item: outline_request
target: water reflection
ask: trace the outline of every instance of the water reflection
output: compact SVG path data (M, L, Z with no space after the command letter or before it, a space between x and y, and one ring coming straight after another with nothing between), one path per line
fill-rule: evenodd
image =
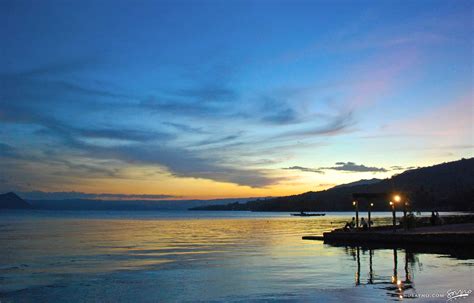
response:
M393 263L393 271L388 275L376 275L374 269L374 263L373 261L376 250L370 248L360 247L346 247L346 252L352 256L356 262L355 282L355 286L368 285L374 285L379 286L387 291L387 295L391 297L404 298L414 298L413 293L416 292L413 281L413 270L412 270L416 263L415 253L407 250L400 250L404 255L404 273L399 274L398 270L399 260L399 252L396 248L392 250L393 259L391 260ZM362 279L361 275L364 267L368 270L367 279ZM363 255L368 255L368 262L361 262L361 251Z
M198 298L203 301L234 301L245 302L253 300L272 301L291 301L350 302L355 301L386 302L386 293L398 295L401 286L404 295L415 291L414 276L416 272L416 290L422 294L440 289L471 288L474 261L460 262L452 258L438 258L444 253L423 248L426 252L410 248L396 249L396 259L392 247L329 247L318 241L303 241L300 236L319 234L343 225L347 218L335 216L313 219L286 217L272 218L268 217L230 218L221 213L222 218L213 217L177 218L165 213L161 219L156 212L152 221L149 214L140 215L135 213L129 219L122 214L90 213L74 215L55 213L54 217L43 213L33 215L16 215L0 214L0 260L0 301L27 302L85 301L96 301L98 294L106 294L105 301L122 302L153 301L158 302L193 302ZM458 257L469 257L468 251L447 253ZM421 259L426 265L420 273Z
M415 267L421 272L423 267L417 255L421 253L434 253L461 260L474 259L474 251L472 247L463 247L451 248L435 246L421 247L412 246L407 248L393 248L387 249L386 247L362 246L344 246L345 251L356 263L355 278L354 283L356 287L370 285L385 290L388 297L401 299L412 299L417 298L417 291L415 287ZM374 266L374 256L378 253L386 255L380 258L388 256L386 251L390 251L391 256L392 270L383 274L376 274ZM399 273L399 266L403 263L403 271ZM367 278L364 277L364 272L366 268ZM388 265L385 262L385 271Z

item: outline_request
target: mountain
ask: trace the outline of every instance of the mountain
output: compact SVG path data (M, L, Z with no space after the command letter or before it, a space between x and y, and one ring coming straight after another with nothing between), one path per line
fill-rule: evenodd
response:
M383 180L381 179L374 178L372 179L364 179L357 181L349 183L339 185L332 187L332 189L336 188L349 187L360 185L368 185L377 183Z
M19 197L14 193L12 192L8 192L10 193L0 194L0 209L29 209L33 207L27 202Z
M365 180L342 186L337 186L327 190L316 192L308 192L297 195L260 200L250 201L246 203L234 203L220 206L196 207L191 210L239 210L262 211L349 211L354 209L351 202L353 193L399 193L410 203L410 207L414 210L439 210L474 211L474 158L470 158L406 171L387 179L371 182ZM380 198L370 201L374 203L373 211L389 211L388 201ZM366 209L368 201L361 200L359 204L361 210Z
M256 199L254 198L240 198L236 199L226 199L204 200L109 200L87 199L72 199L50 200L28 200L35 209L54 210L118 210L135 211L158 210L187 210L188 208L197 207L205 205L216 205L225 204L237 200L241 202L245 202Z

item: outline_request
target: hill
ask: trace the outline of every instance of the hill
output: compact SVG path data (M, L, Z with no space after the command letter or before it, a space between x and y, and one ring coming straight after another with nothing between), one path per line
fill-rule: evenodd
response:
M0 194L0 209L29 209L33 207L27 202L19 197L14 193L12 192L8 192L10 193Z
M346 187L350 187L360 185L368 185L377 183L383 180L381 179L374 178L372 179L364 179L357 181L345 184L338 185L333 187L332 189L337 188Z
M352 193L402 193L410 202L412 209L417 210L441 210L474 211L474 158L470 158L406 171L387 179L371 182L358 182L334 187L325 191L309 192L297 195L252 201L245 203L236 202L225 205L217 205L192 208L192 210L237 210L260 211L353 211L352 203ZM388 201L374 200L374 210L385 211L389 209ZM361 201L361 209L365 209L364 201Z
M213 205L226 204L236 199L195 200L110 200L88 199L36 199L34 200L28 200L35 209L52 210L104 210L137 211L160 210L187 210L188 208L206 205ZM239 198L239 202L245 202L256 199L254 198Z

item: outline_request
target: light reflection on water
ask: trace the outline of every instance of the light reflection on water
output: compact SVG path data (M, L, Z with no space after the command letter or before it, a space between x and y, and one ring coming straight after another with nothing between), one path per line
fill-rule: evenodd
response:
M444 292L451 288L472 288L472 259L439 258L445 254L418 254L412 250L375 249L327 246L318 241L302 241L301 235L319 234L342 225L353 214L335 214L324 217L297 218L284 214L263 214L241 213L235 218L225 213L195 213L182 215L169 213L139 214L130 215L93 212L72 213L26 212L0 215L0 260L0 300L4 299L34 301L39 298L53 301L64 299L93 301L98 293L106 294L109 301L218 300L274 299L305 300L317 297L336 301L353 297L370 301L378 301L418 292ZM391 218L375 215L374 221L377 225L390 222ZM399 280L404 281L399 286L395 283Z

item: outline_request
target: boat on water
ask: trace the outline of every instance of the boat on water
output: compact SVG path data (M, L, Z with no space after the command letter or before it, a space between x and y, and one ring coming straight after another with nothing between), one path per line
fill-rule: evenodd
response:
M303 217L312 216L324 216L327 214L323 213L309 213L301 212L299 213L293 213L290 215L295 216L299 216Z

